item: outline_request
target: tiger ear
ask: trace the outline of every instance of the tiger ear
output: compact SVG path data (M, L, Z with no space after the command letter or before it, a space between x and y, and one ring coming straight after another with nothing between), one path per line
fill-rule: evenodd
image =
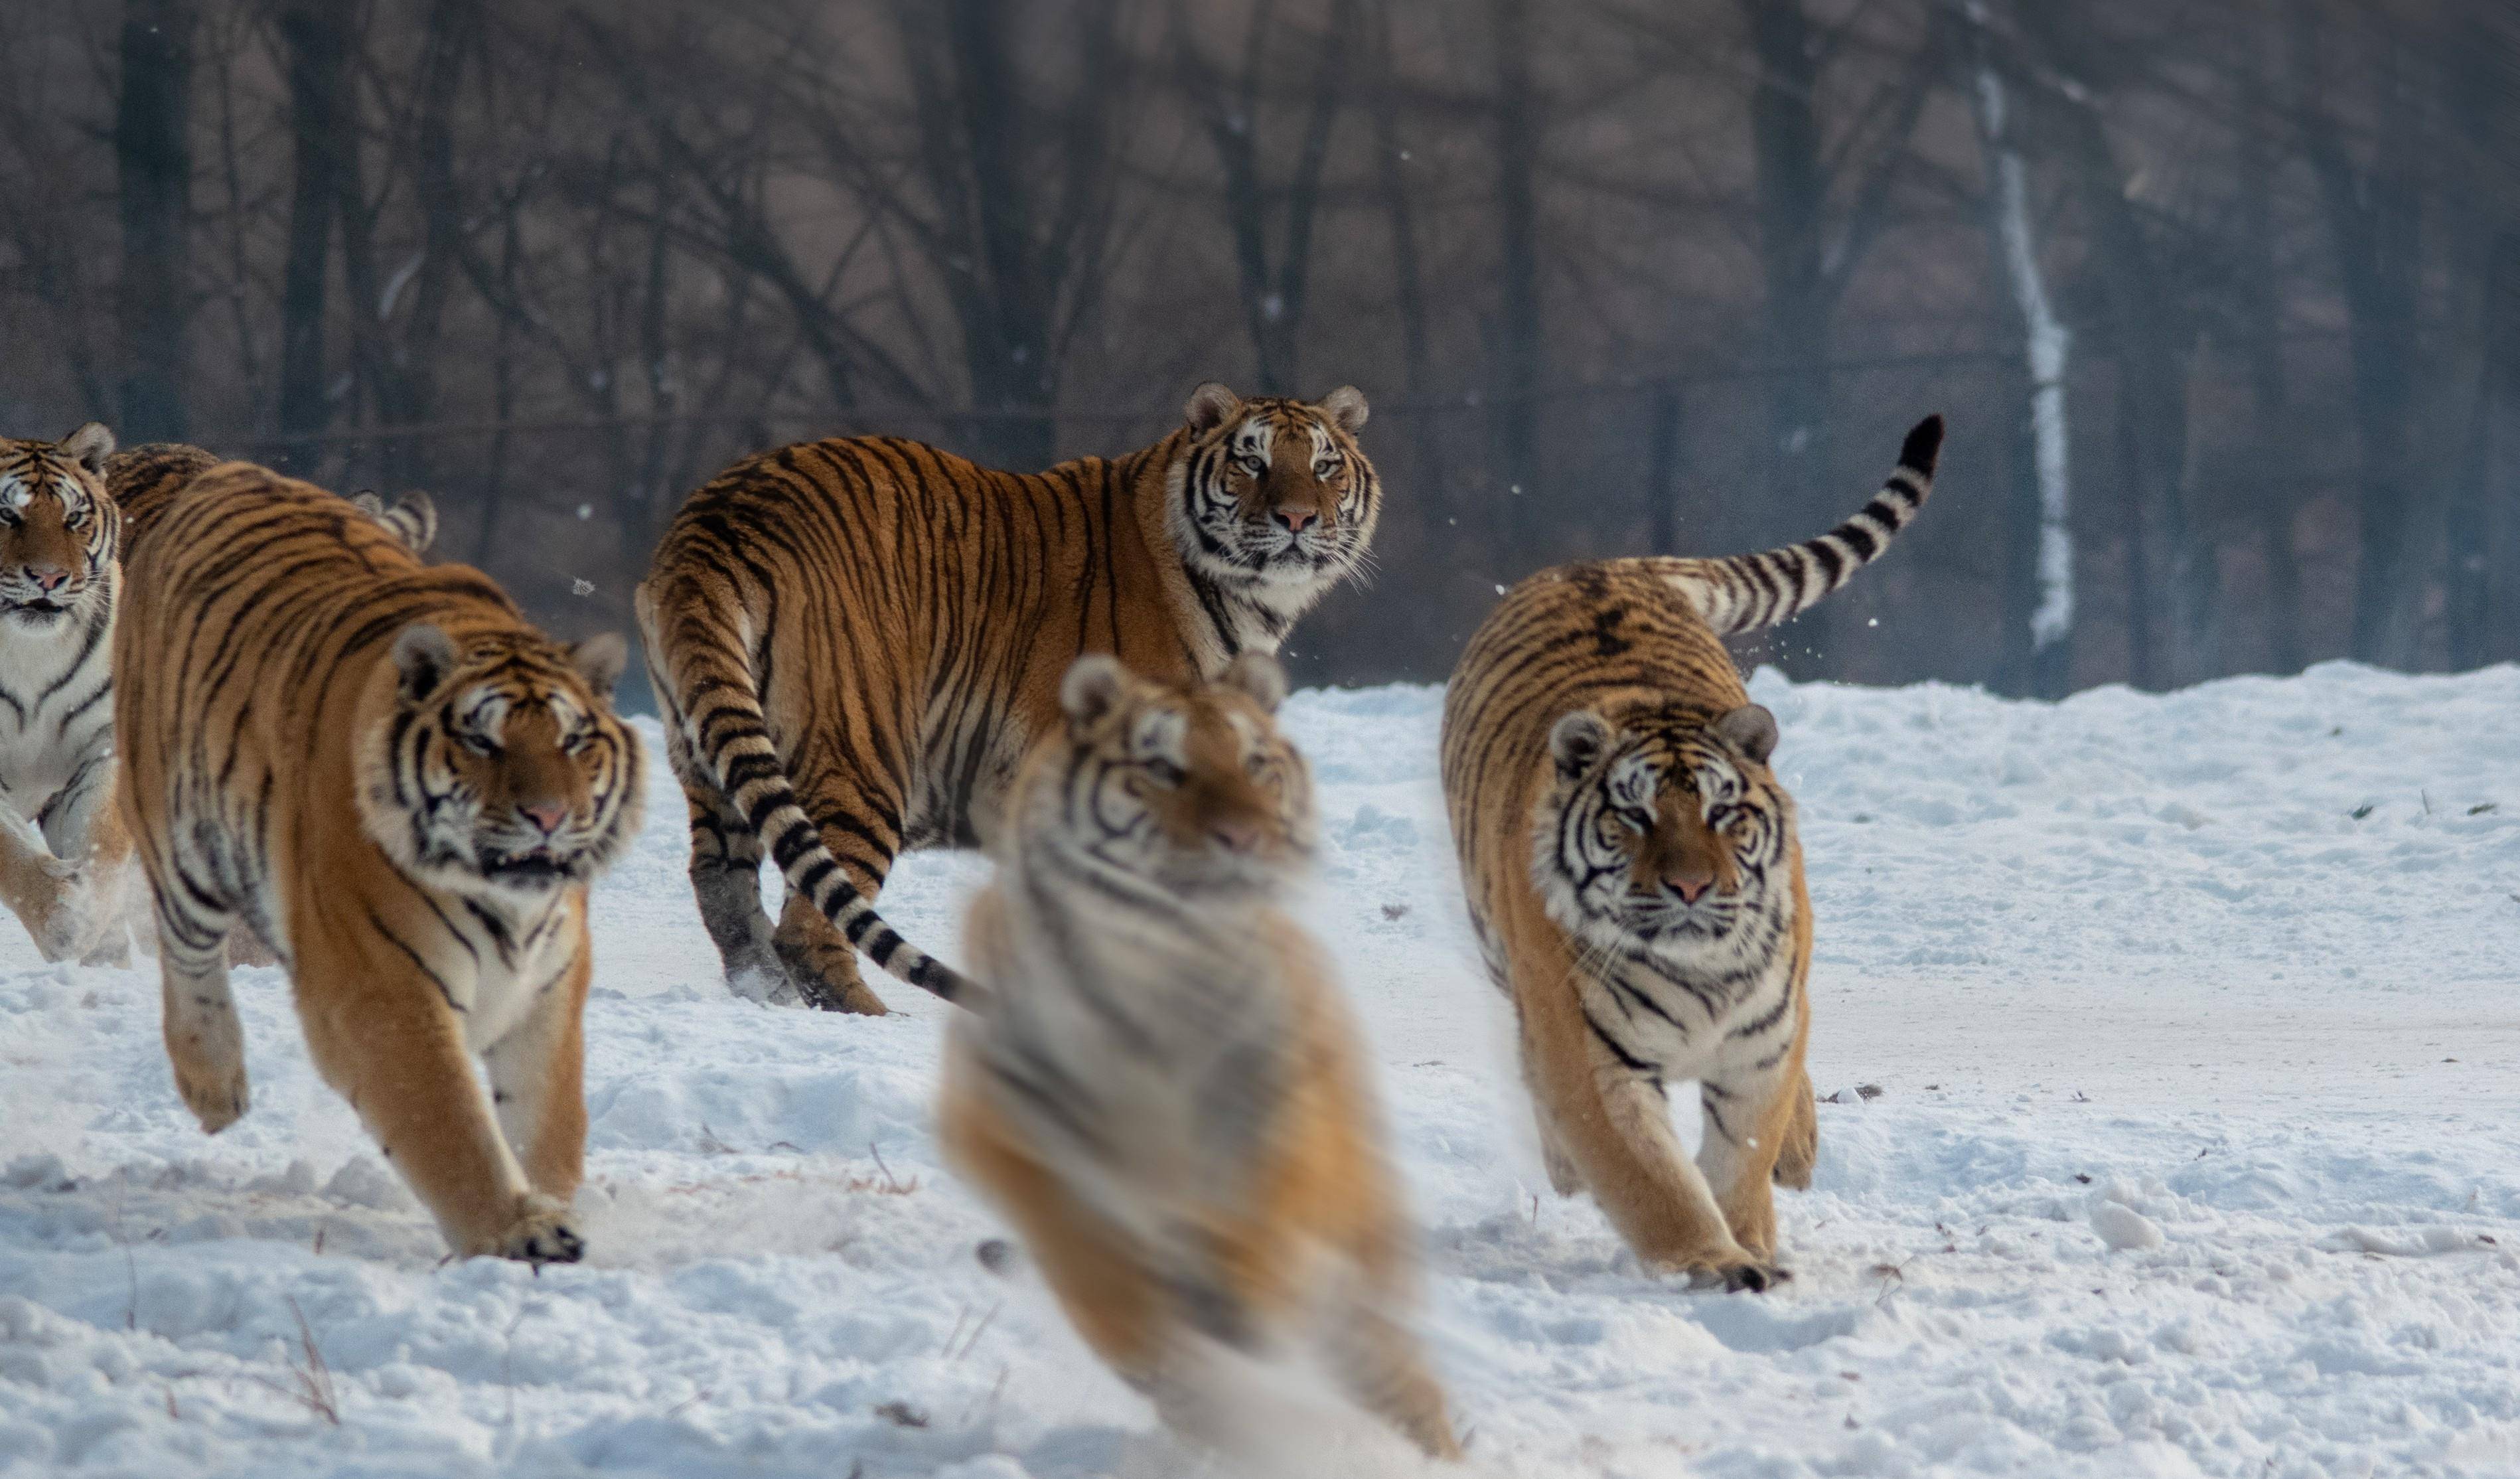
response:
M1242 399L1223 382L1212 381L1199 384L1192 393L1185 407L1186 423L1193 435L1204 435L1213 430L1241 409Z
M91 421L78 427L62 440L59 447L91 472L102 475L107 461L116 449L116 440L112 431L102 423Z
M570 645L565 650L570 663L600 696L610 698L627 663L628 651L626 640L617 632L605 632Z
M1111 712L1122 701L1130 678L1126 669L1114 655L1097 653L1078 657L1067 671L1061 683L1060 703L1072 733L1082 733Z
M1578 709L1565 714L1553 725L1550 735L1550 749L1561 778L1570 781L1579 779L1593 769L1611 741L1612 732L1607 722L1594 711Z
M385 512L385 507L382 496L373 489L362 489L350 495L349 502L360 512L369 517L381 519Z
M1225 686L1240 691L1255 700L1265 712L1275 714L1287 693L1287 680L1282 664L1272 655L1251 651L1237 657L1225 670L1220 680Z
M1333 390L1319 403L1318 407L1350 435L1357 433L1368 422L1370 408L1365 394L1353 385L1343 385Z
M1778 730L1773 713L1761 705L1753 703L1732 710L1720 717L1713 727L1715 733L1754 762L1765 764L1773 753L1778 739Z
M435 692L455 666L460 656L451 639L437 626L422 621L405 628L394 640L392 656L400 675L400 691L407 700L420 701Z

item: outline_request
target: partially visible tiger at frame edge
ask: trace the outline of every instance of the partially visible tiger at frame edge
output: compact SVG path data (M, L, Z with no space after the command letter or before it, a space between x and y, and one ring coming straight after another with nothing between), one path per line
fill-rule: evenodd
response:
M858 975L858 949L896 978L955 1001L970 983L885 925L873 904L898 856L914 848L986 845L1029 743L1058 727L1059 679L1078 654L1107 651L1151 681L1214 680L1238 654L1275 653L1298 615L1365 562L1380 506L1380 485L1356 437L1369 416L1364 394L1344 386L1316 402L1238 394L1211 381L1190 394L1181 426L1150 446L1115 459L1086 457L1029 474L992 470L912 440L866 436L795 444L741 462L695 492L668 528L635 600L672 766L688 796L698 908L739 995L869 1014L887 1009ZM766 853L784 874L788 897L775 931L760 903L759 867Z
M1734 559L1614 559L1571 564L1533 574L1509 590L1469 641L1446 694L1441 771L1469 913L1491 978L1510 998L1549 1179L1562 1196L1588 1190L1623 1238L1647 1265L1738 1288L1763 1289L1780 1277L1771 1182L1808 1187L1817 1146L1816 1111L1805 1066L1813 922L1792 801L1768 764L1778 737L1774 715L1752 701L1720 637L1756 631L1809 609L1880 554L1928 499L1945 428L1937 416L1913 427L1884 487L1855 516L1814 541ZM1705 1134L1693 1164L1673 1130L1665 1087L1696 1080Z
M0 438L0 899L25 925L45 959L122 964L134 936L145 949L155 940L142 891L131 886L128 837L114 794L112 632L122 598L122 569L173 496L220 459L199 447L158 443L117 451L111 429L92 421L57 443ZM352 501L413 551L425 550L434 533L435 513L426 496L414 493L389 510L372 493ZM242 933L230 945L236 963L268 964L273 958Z

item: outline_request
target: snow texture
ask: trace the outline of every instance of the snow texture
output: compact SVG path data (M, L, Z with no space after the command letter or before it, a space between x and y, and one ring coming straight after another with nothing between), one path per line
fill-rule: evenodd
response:
M2237 679L2159 697L2102 689L2048 706L1936 686L1875 692L1756 678L1785 736L1778 763L1799 798L1819 923L1812 1067L1823 1094L1816 1188L1780 1199L1792 1282L1767 1295L1702 1293L1640 1273L1591 1206L1548 1195L1496 998L1466 938L1434 775L1437 690L1300 694L1287 712L1323 782L1326 857L1307 918L1338 951L1374 1045L1431 1270L1427 1331L1480 1473L1540 1476L2094 1475L2496 1475L2520 1471L2520 1031L2511 992L2520 898L2520 670L2410 679L2336 664L2289 681ZM492 1472L1065 1479L1203 1472L1153 1431L1149 1408L1092 1362L1023 1260L977 1251L1005 1231L938 1163L928 1125L942 1009L896 986L892 1019L838 1018L732 1000L688 899L681 812L660 768L649 832L598 894L586 1265L443 1264L437 1235L309 1064L278 972L240 972L255 1107L227 1135L202 1138L170 1089L150 974L40 964L21 932L0 943L0 1473L460 1476ZM1241 1416L1302 1475L1418 1472L1373 1431L1290 1382ZM979 859L933 855L902 869L884 911L950 959Z

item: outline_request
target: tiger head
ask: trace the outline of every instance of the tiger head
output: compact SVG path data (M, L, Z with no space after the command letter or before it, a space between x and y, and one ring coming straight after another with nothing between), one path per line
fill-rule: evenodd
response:
M362 813L367 831L406 874L428 885L465 894L538 895L564 884L582 884L615 861L637 833L644 800L644 771L637 736L613 713L609 695L626 662L626 644L615 634L563 646L525 630L496 632L460 645L438 626L424 622L405 627L391 647L396 679L389 716L371 731L362 760Z
M112 432L92 421L57 443L0 439L0 630L47 632L66 629L73 616L92 613L113 598L112 571L118 555L120 515L105 489L104 466L115 448Z
M1210 381L1194 389L1185 409L1190 445L1185 459L1176 464L1171 512L1173 536L1189 563L1212 580L1275 605L1305 602L1353 570L1364 560L1379 514L1379 482L1354 438L1369 417L1365 395L1343 385L1316 404L1285 397L1241 398L1222 383Z
M1773 949L1775 928L1789 904L1787 860L1794 821L1792 804L1766 765L1778 738L1771 711L1751 703L1710 719L1702 710L1655 706L1610 718L1584 708L1558 718L1549 737L1552 777L1537 809L1535 877L1550 916L1590 947L1616 950L1642 949L1687 964L1764 957Z
M1063 741L1046 760L1046 776L1031 792L1027 835L1093 872L1126 874L1182 895L1215 899L1267 896L1309 861L1316 840L1309 769L1272 717L1285 693L1284 673L1273 657L1249 653L1235 660L1216 683L1182 686L1141 679L1108 654L1077 658L1062 681Z

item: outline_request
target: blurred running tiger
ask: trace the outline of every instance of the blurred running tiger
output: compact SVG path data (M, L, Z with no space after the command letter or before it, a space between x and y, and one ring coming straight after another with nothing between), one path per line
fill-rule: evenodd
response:
M317 1068L352 1104L460 1253L567 1262L581 1252L566 1207L580 1181L584 1133L581 1016L589 977L586 887L635 834L643 793L639 744L608 700L627 654L617 635L564 647L531 629L497 586L469 566L424 566L398 537L335 495L245 463L202 471L166 505L134 557L115 647L125 810L156 898L167 1046L182 1098L212 1134L246 1111L248 1086L220 944L242 922L283 958ZM467 1058L484 1057L491 1095L482 1097Z
M57 443L0 438L0 899L26 925L44 959L121 960L119 892L128 845L113 799L112 636L119 591L120 512L106 490L106 471L114 437L103 425L89 422Z
M972 907L968 944L990 993L951 1026L939 1133L949 1153L1016 1225L1080 1333L1120 1374L1152 1395L1175 1425L1199 1432L1195 1335L1261 1356L1291 1346L1324 1358L1354 1397L1437 1456L1458 1457L1443 1399L1404 1322L1416 1274L1363 1052L1321 951L1281 910L1278 899L1311 855L1316 828L1308 770L1270 718L1285 689L1274 658L1238 657L1213 687L1145 681L1100 653L1075 660L1061 685L1065 727L1025 761L998 845L1000 874Z
M1379 483L1354 438L1369 415L1364 395L1344 386L1318 403L1239 396L1212 381L1191 395L1184 425L1150 447L1115 460L1085 458L1032 475L994 471L913 441L862 437L798 444L741 463L698 490L676 516L637 593L637 609L674 769L688 795L698 907L739 993L857 1012L885 1009L859 977L854 948L899 978L951 1000L965 985L955 972L900 939L872 907L897 856L911 848L985 844L1027 744L1056 726L1059 677L1076 654L1108 650L1149 677L1213 676L1241 651L1274 652L1298 614L1364 560L1379 510ZM758 872L766 848L789 888L776 932L761 910Z
M1470 913L1493 979L1512 998L1551 1181L1562 1195L1588 1188L1624 1239L1648 1263L1756 1290L1778 1278L1770 1180L1807 1187L1817 1139L1805 1060L1812 923L1792 803L1767 765L1778 736L1773 715L1750 699L1719 638L1788 619L1827 596L1885 548L1927 499L1944 430L1939 416L1912 429L1885 488L1850 520L1813 542L1731 560L1627 559L1567 565L1520 581L1471 638L1448 691L1442 736L1442 774ZM1671 1126L1663 1086L1674 1079L1699 1082L1705 1133L1695 1165L1687 1158Z

